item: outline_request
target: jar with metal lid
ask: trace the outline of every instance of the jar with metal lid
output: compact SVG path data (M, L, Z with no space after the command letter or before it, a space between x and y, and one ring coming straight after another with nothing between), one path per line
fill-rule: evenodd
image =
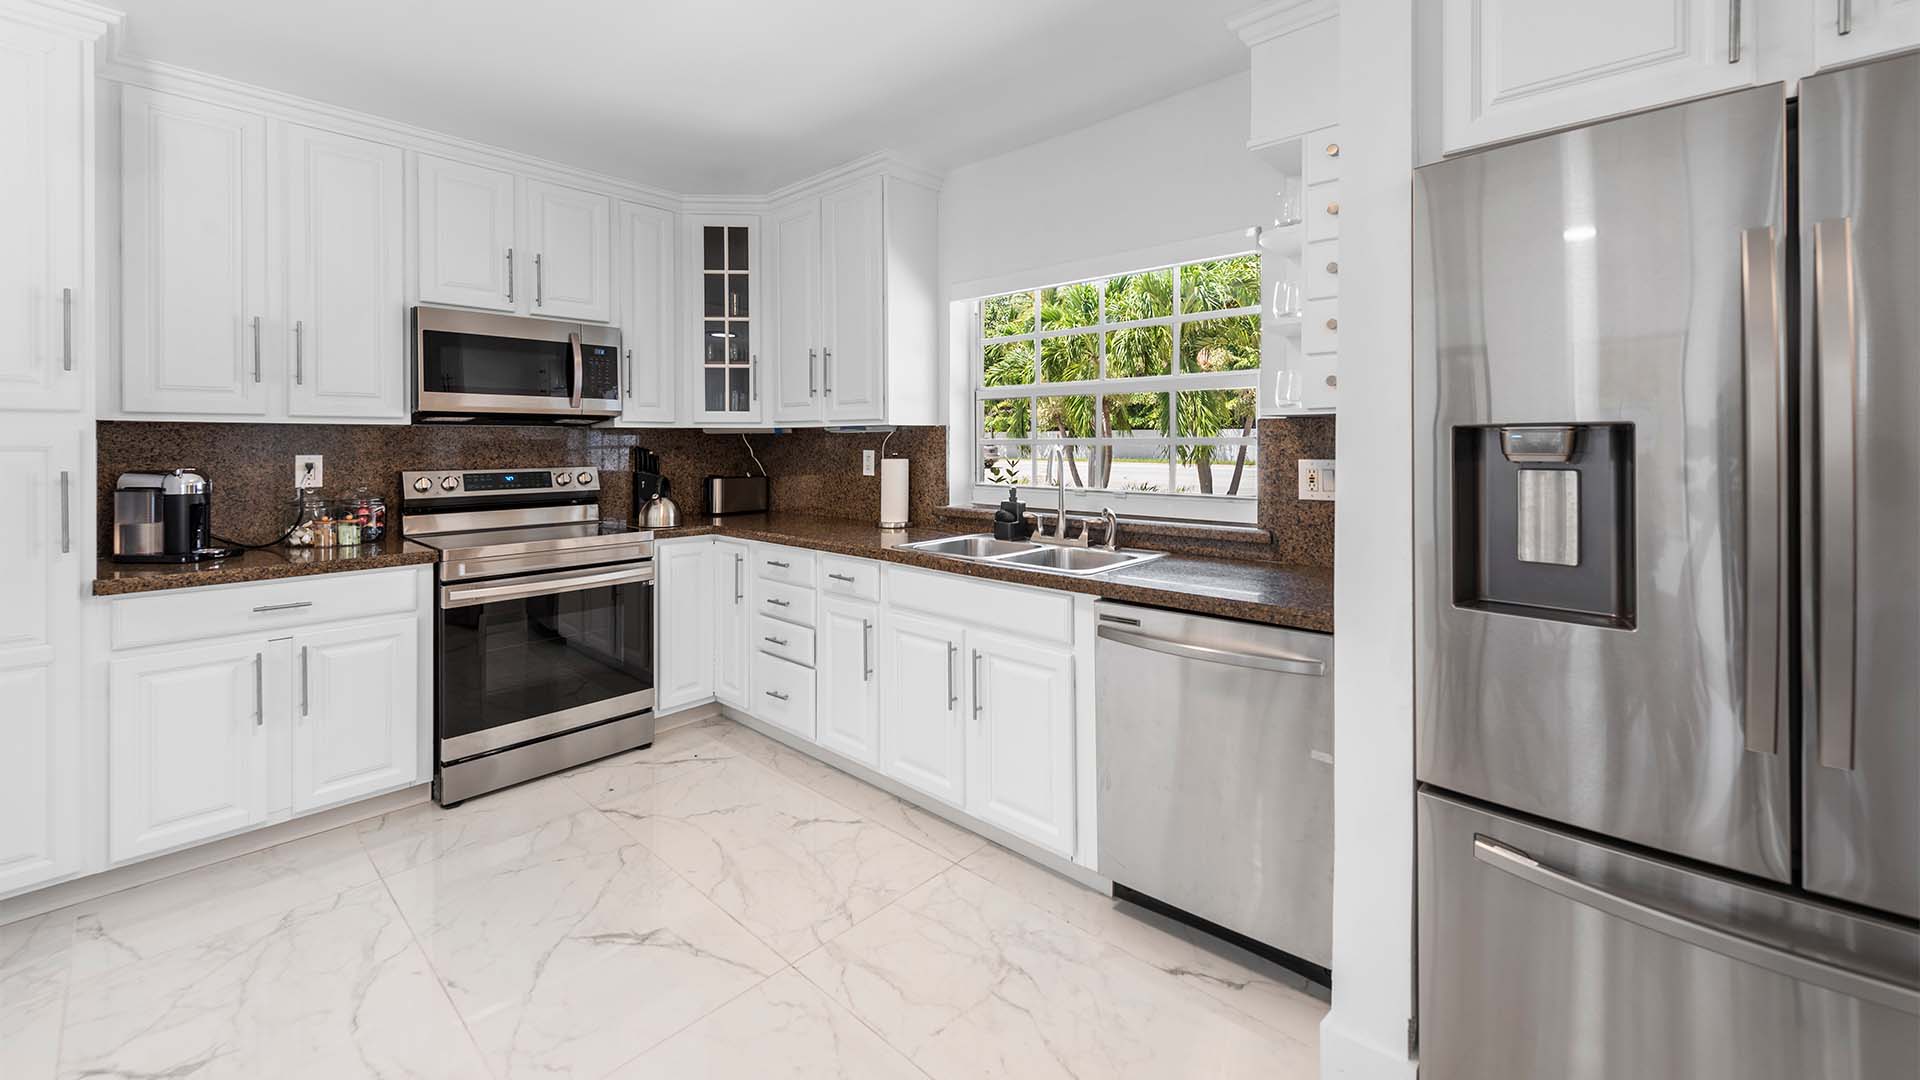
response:
M330 518L330 505L318 489L307 489L294 499L296 523L288 535L286 542L291 547L311 547L321 544L321 524Z
M378 541L385 535L387 507L383 497L365 485L350 490L341 506L339 516L341 520L350 522L358 527L358 539L363 542Z

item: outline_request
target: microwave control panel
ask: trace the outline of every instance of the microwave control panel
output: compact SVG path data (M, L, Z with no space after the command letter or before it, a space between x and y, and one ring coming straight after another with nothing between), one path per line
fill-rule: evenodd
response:
M605 345L582 345L582 376L581 397L587 399L612 400L620 397L619 359L617 346Z

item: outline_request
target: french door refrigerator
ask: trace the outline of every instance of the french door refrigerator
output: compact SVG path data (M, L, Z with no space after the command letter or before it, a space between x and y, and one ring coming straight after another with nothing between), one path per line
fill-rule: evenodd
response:
M1416 181L1416 667L1419 1049L1424 1080L1912 1078L1920 1065L1920 54L1804 79L1795 102L1778 83L1454 158L1419 170Z

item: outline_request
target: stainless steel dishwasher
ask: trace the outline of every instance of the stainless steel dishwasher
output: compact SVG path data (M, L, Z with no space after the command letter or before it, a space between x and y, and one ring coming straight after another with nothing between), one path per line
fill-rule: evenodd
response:
M1333 837L1332 636L1098 601L1096 650L1099 873L1116 882L1116 896L1181 911L1306 963L1289 965L1327 981L1330 960Z

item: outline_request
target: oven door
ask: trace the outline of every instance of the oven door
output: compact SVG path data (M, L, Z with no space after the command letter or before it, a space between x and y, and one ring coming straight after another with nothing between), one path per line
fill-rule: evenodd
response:
M439 759L442 765L651 709L654 702L654 567L650 561L520 575L441 586L438 615L436 726Z

